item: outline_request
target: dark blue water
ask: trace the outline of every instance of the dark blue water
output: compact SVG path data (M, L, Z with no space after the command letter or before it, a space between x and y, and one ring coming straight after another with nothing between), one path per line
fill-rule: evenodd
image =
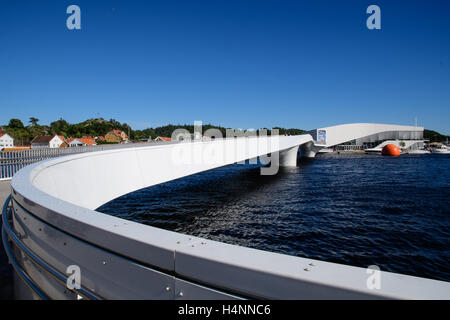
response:
M303 162L296 168L281 170L277 176L260 176L258 166L238 165L222 168L141 190L117 199L101 207L100 211L138 222L179 232L234 244L286 254L363 267L376 264L383 270L436 279L450 281L450 155L431 155L388 157L373 155L322 155L311 161Z

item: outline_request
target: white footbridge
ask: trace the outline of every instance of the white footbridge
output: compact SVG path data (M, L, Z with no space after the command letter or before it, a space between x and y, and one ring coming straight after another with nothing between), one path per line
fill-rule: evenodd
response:
M11 197L4 205L2 236L6 252L15 270L15 294L19 298L64 299L334 299L450 299L450 283L446 282L268 252L214 241L161 229L126 220L96 211L98 207L122 195L144 188L212 169L264 156L272 163L265 167L267 174L275 173L277 166L296 166L298 149L315 147L316 136L307 134L296 136L250 137L162 144L151 146L111 150L72 155L33 164L19 171L13 178ZM80 281L70 286L74 273Z

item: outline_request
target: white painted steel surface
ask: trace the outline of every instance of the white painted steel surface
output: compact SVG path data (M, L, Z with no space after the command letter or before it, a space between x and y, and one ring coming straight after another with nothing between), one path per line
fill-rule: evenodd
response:
M398 138L389 134L390 133L399 134L398 139L411 139L416 140L423 139L423 134L424 128L422 127L399 125L367 123L352 123L350 124L345 124L315 129L309 132L312 135L314 140L318 140L318 131L323 129L326 133L326 139L325 146L328 147L334 146L354 140L378 134L387 133L386 138L382 138L381 140L392 139L396 139ZM401 137L401 135L405 135L405 137Z
M61 156L81 153L117 149L136 147L144 147L152 145L155 145L155 142L151 142L147 143L112 144L107 144L91 146L84 146L65 148L39 148L22 150L8 151L4 151L0 152L0 181L5 180L11 180L14 174L22 168L30 164L38 162L46 159L55 158ZM161 142L166 144L172 142Z
M63 273L69 264L78 264L82 271L82 284L89 290L104 298L159 299L276 298L291 299L342 299L355 298L450 299L450 283L384 272L381 273L381 290L369 290L366 284L368 276L366 269L284 255L221 243L148 226L104 214L94 210L99 206L119 196L139 189L266 154L279 152L281 164L292 165L298 146L313 141L310 135L257 138L253 137L113 150L63 157L28 166L17 173L12 181L14 214L13 219L14 228L29 248ZM50 291L55 298L62 298L63 288L57 289L27 266L39 284ZM185 155L191 155L192 163L183 163ZM194 158L200 154L204 156L201 160Z

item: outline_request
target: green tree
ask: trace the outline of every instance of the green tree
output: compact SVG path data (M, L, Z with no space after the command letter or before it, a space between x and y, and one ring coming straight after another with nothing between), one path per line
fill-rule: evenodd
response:
M13 118L12 120L11 118L8 126L9 127L13 129L19 129L24 128L24 126L21 120L19 119Z
M429 142L445 142L449 137L450 136L443 135L435 131L426 129L424 131L424 139L429 140L431 141Z
M50 132L53 134L64 135L65 137L68 133L70 126L64 119L61 118L58 120L50 123Z
M32 126L36 126L38 121L39 121L39 119L34 117L30 117L29 122L29 124L30 122Z

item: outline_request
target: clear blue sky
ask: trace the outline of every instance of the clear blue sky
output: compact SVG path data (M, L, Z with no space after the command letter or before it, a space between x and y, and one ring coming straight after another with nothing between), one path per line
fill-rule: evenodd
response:
M42 1L0 0L0 124L5 124L12 116L28 122L29 117L38 117L44 125L61 117L72 123L95 117L113 118L139 129L171 123L192 123L196 120L242 129L279 126L311 129L317 127L350 122L381 122L413 125L416 115L421 125L450 135L450 1L378 1L285 1L281 0L137 1L62 0ZM82 13L82 30L71 31L66 28L66 7L72 4L80 5ZM373 3L381 7L382 30L367 30L365 9Z

